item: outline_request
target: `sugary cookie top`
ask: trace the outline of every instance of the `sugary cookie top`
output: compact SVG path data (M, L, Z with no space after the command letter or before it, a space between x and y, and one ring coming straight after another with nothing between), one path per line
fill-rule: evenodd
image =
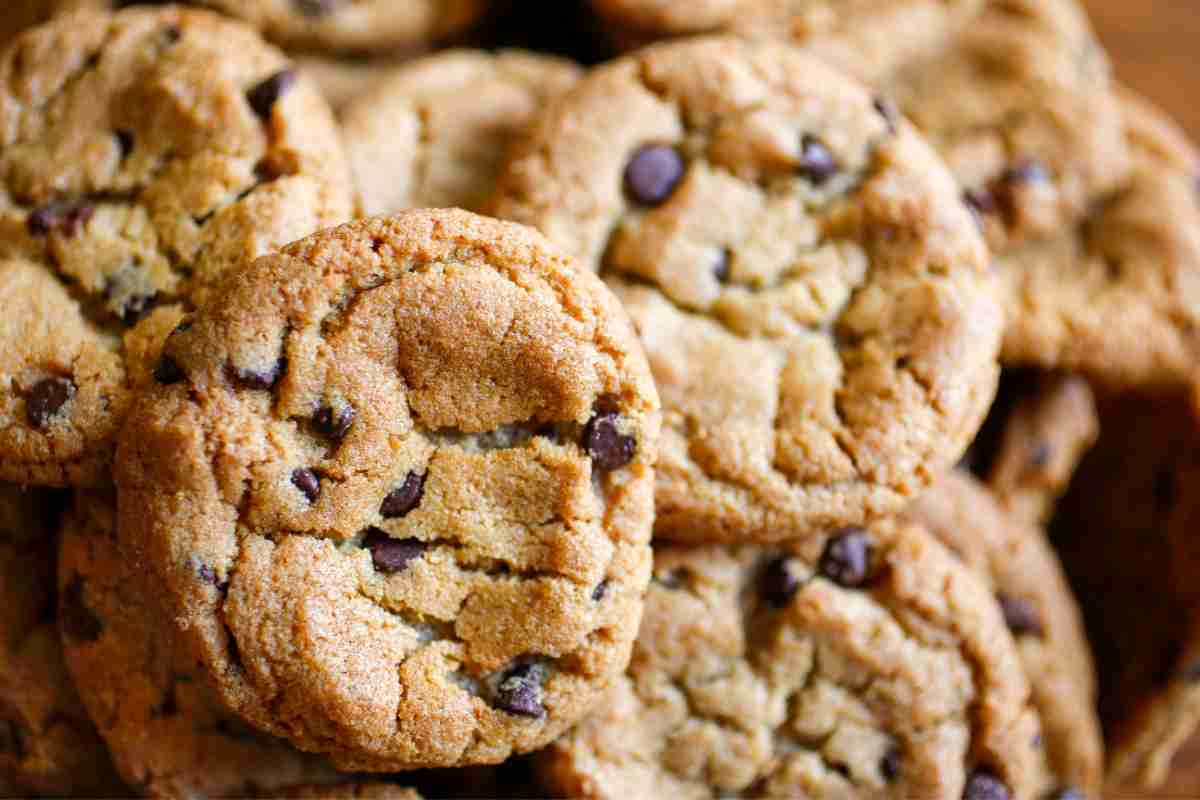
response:
M624 311L603 285L530 230L458 211L416 211L342 226L291 245L229 280L211 305L172 334L155 375L161 386L140 396L125 428L118 468L123 536L140 548L227 702L256 724L308 749L329 752L341 767L381 769L491 762L543 745L583 715L628 657L648 577L653 475L659 424L658 399L641 349Z
M782 44L702 39L653 47L597 69L548 108L515 151L499 186L495 213L533 225L599 272L625 302L643 339L664 403L666 426L657 497L659 535L687 539L783 539L896 511L934 475L960 456L994 395L1000 317L984 244L953 180L931 149L888 104L804 53Z

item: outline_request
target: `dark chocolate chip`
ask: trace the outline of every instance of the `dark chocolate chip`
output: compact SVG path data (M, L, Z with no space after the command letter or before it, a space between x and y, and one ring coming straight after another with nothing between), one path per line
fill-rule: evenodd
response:
M273 388L282 376L286 368L286 363L285 359L281 359L268 371L257 371L249 369L232 369L232 375L234 380L243 387L256 390L269 390Z
M895 781L900 776L901 762L901 754L899 748L892 744L880 762L880 771L885 780L889 782Z
M546 714L541 698L542 690L541 684L542 678L540 673L533 664L521 664L508 671L502 678L497 689L495 703L497 707L511 714L539 719Z
M153 376L157 383L164 385L169 385L177 383L181 381L185 378L185 374L182 368L175 359L168 355L163 354L160 358L154 370Z
M52 377L41 380L31 388L26 397L26 414L30 425L39 430L44 429L76 391L76 387L70 380L60 377Z
M1016 163L1005 170L1000 176L1000 180L1005 183L1026 183L1048 181L1049 173L1041 163L1031 159L1027 159Z
M1050 796L1050 800L1087 800L1086 795L1081 791L1073 787L1068 786L1060 789Z
M177 25L173 24L169 24L162 30L162 36L164 43L168 46L172 46L178 43L182 37L182 29Z
M841 530L834 534L827 543L818 563L819 572L827 578L844 587L855 588L863 586L870 576L870 562L872 547L872 541L869 533L862 528L850 527Z
M802 136L799 170L801 174L815 184L821 185L838 172L838 166L832 153L820 139L807 133Z
M997 206L996 198L991 192L985 189L965 189L963 193L963 202L973 214L981 225L984 217L996 212Z
M116 130L113 137L116 139L122 161L132 153L134 145L134 135L129 130Z
M621 433L619 426L620 415L614 411L598 413L586 424L583 435L583 447L589 454L598 469L605 472L616 470L631 462L636 452L636 441L634 437Z
M988 770L982 769L976 769L969 777L966 783L963 794L963 800L1010 800L1011 792L1002 780Z
M96 211L93 205L73 205L58 203L52 203L31 212L26 223L29 233L36 236L43 236L55 231L69 237L76 235L91 219Z
M591 595L591 599L596 602L600 601L607 595L609 588L609 583L607 580L603 580L596 586Z
M319 409L313 418L314 424L322 433L335 441L341 441L348 433L356 417L356 412L353 406L346 404L335 411L332 406L325 406Z
M420 504L423 494L425 475L409 472L401 486L391 491L383 500L380 507L380 513L385 519L402 518L412 511Z
M1030 455L1029 462L1032 467L1037 468L1044 468L1049 462L1053 451L1050 443L1043 441L1038 441L1035 445Z
M338 4L338 0L293 0L295 6L298 12L305 16L312 17L320 17L329 14L335 9Z
M321 485L319 476L312 468L300 468L293 471L291 478L292 483L308 500L311 503L316 501L320 495L321 491Z
M1038 637L1043 636L1043 628L1039 613L1035 606L1027 600L999 593L997 599L1002 610L1005 621L1010 631L1017 636L1030 635Z
M404 571L411 561L420 557L427 548L426 544L416 539L396 539L389 536L381 529L373 528L368 531L362 546L371 552L373 564L378 571L388 574Z
M724 247L719 253L715 264L713 268L713 273L718 282L722 283L726 283L729 279L731 275L731 266L732 258L730 250Z
M1155 510L1160 513L1165 513L1173 508L1177 500L1178 491L1176 477L1169 465L1160 465L1154 472L1152 491Z
M899 117L899 112L894 103L889 97L877 96L873 102L873 108L884 118L890 133L895 133L898 127Z
M626 166L624 173L624 185L626 193L634 203L644 206L658 206L665 202L673 193L682 179L685 171L685 166L682 156L674 147L667 145L644 145L636 150Z
M788 559L780 557L772 560L764 566L759 576L758 587L760 595L773 608L780 609L788 606L800 587L801 581L791 568Z
M59 599L59 623L62 631L69 638L79 642L96 642L103 632L103 623L95 613L87 607L83 597L83 581L76 577L64 589Z
M19 761L24 759L27 754L26 735L24 727L17 720L5 719L0 721L0 753L12 754Z
M201 564L197 570L199 577L205 582L216 588L223 593L227 590L229 585L228 581L222 581L214 568L206 564Z
M291 69L284 69L265 79L247 91L246 96L251 107L260 118L267 120L271 117L274 106L280 98L292 85L296 79L295 71Z

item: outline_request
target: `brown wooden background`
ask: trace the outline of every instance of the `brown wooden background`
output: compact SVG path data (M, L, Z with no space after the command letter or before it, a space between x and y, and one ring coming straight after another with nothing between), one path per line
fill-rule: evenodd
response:
M1149 97L1177 117L1194 138L1200 142L1200 0L1085 0L1099 34L1109 50L1119 79ZM1200 736L1177 756L1169 784L1152 795L1138 792L1118 793L1111 797L1164 799L1177 798L1200 799Z

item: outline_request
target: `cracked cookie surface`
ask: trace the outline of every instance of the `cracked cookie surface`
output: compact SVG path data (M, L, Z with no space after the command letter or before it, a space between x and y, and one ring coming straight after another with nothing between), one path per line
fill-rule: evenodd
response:
M784 539L892 513L961 455L994 397L1001 318L984 244L950 174L912 128L858 85L788 45L716 38L656 46L597 69L548 108L515 151L497 190L496 213L534 225L600 273L627 306L641 335L664 402L664 439L658 472L656 536L689 540Z
M1033 705L1039 717L1042 737L1034 797L1100 797L1103 778L1103 745L1096 711L1096 676L1080 613L1058 560L1042 530L1010 515L981 483L965 473L955 471L945 476L908 509L904 515L927 529L979 575L993 592L1008 627L1013 635L1032 691Z
M1195 189L1200 160L1194 147L1172 121L1146 101L1125 90L1120 96L1124 134L1133 157L1133 174L1079 223L1048 240L1004 255L998 262L1008 315L1002 357L1005 363L1080 371L1108 386L1122 388L1181 385L1190 381L1200 354L1200 200Z
M152 797L229 797L271 794L296 783L332 782L339 778L326 760L297 751L287 743L258 732L225 710L191 655L157 608L157 599L147 591L135 565L120 548L117 538L115 498L104 492L79 492L62 528L59 580L61 596L70 601L61 633L66 660L87 711L98 724L122 778L144 795Z
M628 673L616 684L597 713L547 749L538 762L547 787L571 797L624 798L810 797L815 798L975 798L968 786L990 787L998 793L977 796L1031 798L1037 786L1037 722L1016 648L990 592L970 570L918 526L890 521L866 528L842 529L806 539L801 546L782 551L753 547L656 547L654 570L642 626Z
M141 395L123 432L116 475L121 501L121 536L137 548L227 704L253 723L306 749L328 753L341 768L373 770L489 763L544 745L584 715L628 659L649 574L654 465L660 421L657 395L633 327L611 292L532 230L463 212L442 210L360 221L299 241L230 278L212 303L170 337L160 367L171 383Z
M342 130L363 213L371 215L418 207L456 207L479 211L490 198L509 143L520 133L548 99L561 93L580 78L581 68L567 60L518 51L490 52L463 50L445 52L410 63L380 77L378 85L349 104L342 117Z
M313 87L295 77L284 56L243 26L207 12L168 8L68 15L17 37L0 57L0 282L8 297L0 354L0 478L32 483L102 485L110 480L112 445L138 375L146 372L145 347L168 318L200 300L222 275L246 260L349 217L352 209L349 174L329 110Z
M0 484L0 788L5 788L5 796L22 796L31 792L55 796L124 796L127 792L113 768L103 741L85 712L68 673L58 635L57 616L69 624L70 616L62 612L63 602L56 603L55 572L59 512L70 502L64 493L41 490L22 490L11 484Z

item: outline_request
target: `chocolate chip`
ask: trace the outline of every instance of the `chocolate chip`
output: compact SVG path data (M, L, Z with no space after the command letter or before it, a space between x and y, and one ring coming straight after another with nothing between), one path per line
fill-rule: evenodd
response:
M713 268L713 273L718 282L722 283L726 283L729 279L731 275L731 266L732 256L729 248L723 248L718 254L716 263Z
M869 533L862 528L850 527L841 530L834 534L827 543L818 563L818 569L822 575L844 587L855 588L863 586L869 578L872 541Z
M602 471L607 472L621 468L631 462L636 452L636 441L634 437L621 433L619 426L620 415L616 411L600 412L588 422L583 433L583 447L588 452L597 468Z
M409 472L401 486L391 491L383 500L380 507L380 513L386 519L401 518L405 516L419 505L423 496L423 489L426 475L420 475L414 472Z
M538 669L533 664L522 664L511 669L502 677L496 692L495 705L502 710L515 715L535 718L539 718L545 715L545 709L542 703L542 677Z
M607 595L609 587L609 583L607 580L603 580L596 586L591 595L591 599L596 602L600 601Z
M227 590L229 585L228 581L222 581L214 568L206 564L201 564L197 570L198 575L203 581L216 588L223 593Z
M338 0L293 0L297 11L303 15L310 17L318 17L326 15L332 12L338 4Z
M1152 491L1154 506L1157 512L1164 513L1172 509L1177 501L1178 492L1176 478L1174 473L1169 465L1160 465L1154 472Z
M125 302L120 310L119 315L123 322L130 325L134 324L144 317L146 313L152 309L158 300L157 293L146 294L136 294L132 296Z
M873 102L874 109L882 116L887 124L889 133L895 133L898 127L899 117L899 112L894 103L890 98L880 96L876 96Z
M72 205L60 203L52 203L31 212L26 223L29 233L36 236L45 236L52 232L58 232L68 237L76 235L94 216L95 208L90 205Z
M78 578L74 578L63 591L59 599L59 623L62 631L67 637L80 642L96 642L103 632L103 623L92 610L87 607L83 597L83 582Z
M1050 796L1050 800L1087 800L1086 795L1081 791L1073 787L1068 786L1060 789L1057 792Z
M807 133L802 136L799 170L802 175L818 186L822 184L838 172L838 166L831 151L816 137Z
M1027 159L1016 163L1005 170L1000 176L1000 180L1005 183L1028 183L1046 181L1049 177L1049 173L1041 163L1031 159Z
M885 780L889 782L895 781L900 776L901 760L901 756L899 748L893 744L885 754L880 762L880 771Z
M759 576L758 587L760 594L767 603L774 608L779 609L787 607L800 587L801 581L790 567L788 559L780 557L772 560L764 566Z
M426 544L416 539L396 539L388 536L386 532L373 527L368 532L363 542L363 547L371 552L373 564L378 571L388 574L400 572L406 569L409 563L423 554L427 548Z
M50 422L76 391L76 387L70 380L60 377L52 377L41 380L33 386L26 396L26 414L30 425L39 430L45 429Z
M685 169L683 158L674 147L667 145L644 145L636 150L624 170L624 185L626 193L634 203L645 206L658 206L665 202L673 193L682 179Z
M163 354L160 358L154 370L153 376L156 382L163 385L169 385L177 383L181 381L185 378L185 374L182 368L175 359L168 355Z
M23 760L27 753L25 728L17 720L5 719L0 721L0 753L8 753L14 755L18 761Z
M292 484L302 493L303 493L310 503L315 502L318 498L321 492L321 486L320 479L316 472L310 468L300 468L293 471L291 478Z
M114 133L122 161L129 156L133 149L134 143L134 137L133 133L127 130L116 130Z
M162 30L162 36L164 43L168 46L172 46L178 43L182 37L182 32L180 26L173 24L169 24Z
M995 775L984 769L976 769L969 777L966 783L963 794L963 800L1009 800L1011 793L1008 787Z
M989 191L985 189L965 189L963 193L963 201L976 218L977 222L982 223L985 216L992 214L996 211L997 207L995 196Z
M331 406L325 406L318 410L313 419L314 424L322 433L335 441L341 441L348 433L356 417L356 412L353 406L346 404L335 411Z
M1029 465L1035 468L1044 468L1049 462L1053 451L1051 445L1045 441L1037 441L1029 458Z
M265 79L247 91L246 96L251 107L260 118L267 120L271 117L274 106L280 98L292 85L296 79L296 75L293 69L284 69Z
M1043 628L1038 611L1034 605L1027 600L999 593L997 599L1002 610L1005 621L1010 631L1016 636L1031 635L1039 637L1043 636Z
M281 358L269 371L259 371L248 369L231 369L233 380L245 388L256 390L269 390L273 388L282 376L286 368L286 360Z

